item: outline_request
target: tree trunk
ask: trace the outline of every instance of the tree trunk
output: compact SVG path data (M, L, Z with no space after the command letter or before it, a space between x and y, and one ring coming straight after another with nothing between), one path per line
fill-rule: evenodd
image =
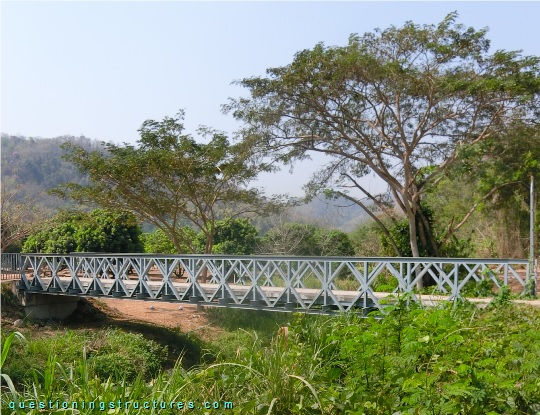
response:
M419 217L421 221L422 227L425 232L427 246L427 251L430 256L434 256L438 257L442 256L440 251L439 246L433 235L433 232L429 222L424 214L422 210L417 213L419 213Z
M425 256L440 256L438 247L433 235L429 222L421 210L420 201L415 206L411 207L411 211L413 211L415 215L409 217L410 240L412 255L414 257L421 257L420 247ZM435 282L428 272L416 283L417 289L421 289L427 286L432 286ZM417 269L415 273L417 276L421 269Z
M207 239L205 249L205 254L207 255L212 253L213 243L213 230L211 230L207 235ZM201 279L203 283L207 282L209 278L209 274L208 269L205 265L204 267L201 274Z
M412 257L420 257L417 238L417 232L416 217L415 212L411 210L410 215L408 211L409 230L410 238L410 242ZM423 283L422 278L416 282L417 289L423 289ZM418 274L418 268L415 273Z

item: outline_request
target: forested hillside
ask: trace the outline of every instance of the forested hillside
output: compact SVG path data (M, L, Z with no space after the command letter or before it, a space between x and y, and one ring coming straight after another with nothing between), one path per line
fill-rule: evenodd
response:
M71 203L47 194L46 191L62 183L69 182L85 183L86 179L72 164L62 159L63 151L60 144L70 141L88 149L96 149L100 147L100 142L84 137L76 137L66 136L54 138L38 138L14 136L3 134L1 138L1 166L2 184L4 191L11 192L16 191L16 198L21 200L26 198L46 211L53 211L59 208L67 206Z

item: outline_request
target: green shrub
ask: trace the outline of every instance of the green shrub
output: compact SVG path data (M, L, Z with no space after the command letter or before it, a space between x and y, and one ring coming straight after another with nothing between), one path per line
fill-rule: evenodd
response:
M22 252L66 253L73 252L106 252L110 253L121 252L133 253L142 251L142 245L139 238L141 233L140 229L134 216L130 213L99 209L97 209L88 214L81 212L64 212L57 215L53 221L47 224L41 229L27 238L21 247Z
M188 253L193 253L192 247L183 243L179 252L168 235L160 229L156 229L154 232L143 233L141 237L144 248L144 252L149 253L169 254ZM197 234L192 228L185 226L179 230L184 234L189 236L187 237L195 243L195 251L199 250L198 246L195 241ZM180 238L178 239L184 240L184 238Z
M353 245L348 235L340 230L320 228L310 224L294 223L286 223L277 227L271 228L261 239L259 244L258 251L265 254L271 253L285 255L320 256L350 256L354 255L354 250Z
M249 255L253 253L259 239L257 230L248 219L240 218L229 218L216 221L214 231L212 253L217 254ZM206 237L202 232L199 232L197 239L202 252L204 252Z
M106 354L100 354L91 359L90 364L93 366L94 372L99 378L106 379L110 377L115 381L119 381L123 379L129 380L133 380L138 373L133 361L127 356L120 353L110 353Z

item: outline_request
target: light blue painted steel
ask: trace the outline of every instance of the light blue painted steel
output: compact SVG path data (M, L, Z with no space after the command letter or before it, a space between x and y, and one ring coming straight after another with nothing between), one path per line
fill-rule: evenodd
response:
M4 280L7 279L12 279L18 277L21 266L21 255L18 253L2 253L0 260L0 273L1 275L0 279Z
M86 254L22 254L20 265L20 288L34 292L66 295L95 296L187 302L213 306L266 309L277 311L302 311L316 313L383 308L385 304L393 303L400 294L411 293L412 299L419 299L414 289L419 280L428 275L433 281L434 301L460 299L466 284L471 281L489 280L497 287L511 283L525 290L528 261L519 259L421 258L378 257L374 258L344 257L299 257L206 255Z

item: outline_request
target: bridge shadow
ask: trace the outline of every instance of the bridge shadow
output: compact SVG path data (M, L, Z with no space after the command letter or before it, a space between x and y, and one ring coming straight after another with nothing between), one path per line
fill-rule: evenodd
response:
M168 369L173 367L181 357L182 366L187 369L200 364L210 363L214 361L214 354L206 352L207 346L204 342L194 335L183 333L176 329L164 327L141 321L127 319L119 313L100 302L92 299L80 299L76 311L67 319L62 322L62 326L69 328L118 328L131 333L143 335L146 339L150 339L167 348L167 359L163 368Z

